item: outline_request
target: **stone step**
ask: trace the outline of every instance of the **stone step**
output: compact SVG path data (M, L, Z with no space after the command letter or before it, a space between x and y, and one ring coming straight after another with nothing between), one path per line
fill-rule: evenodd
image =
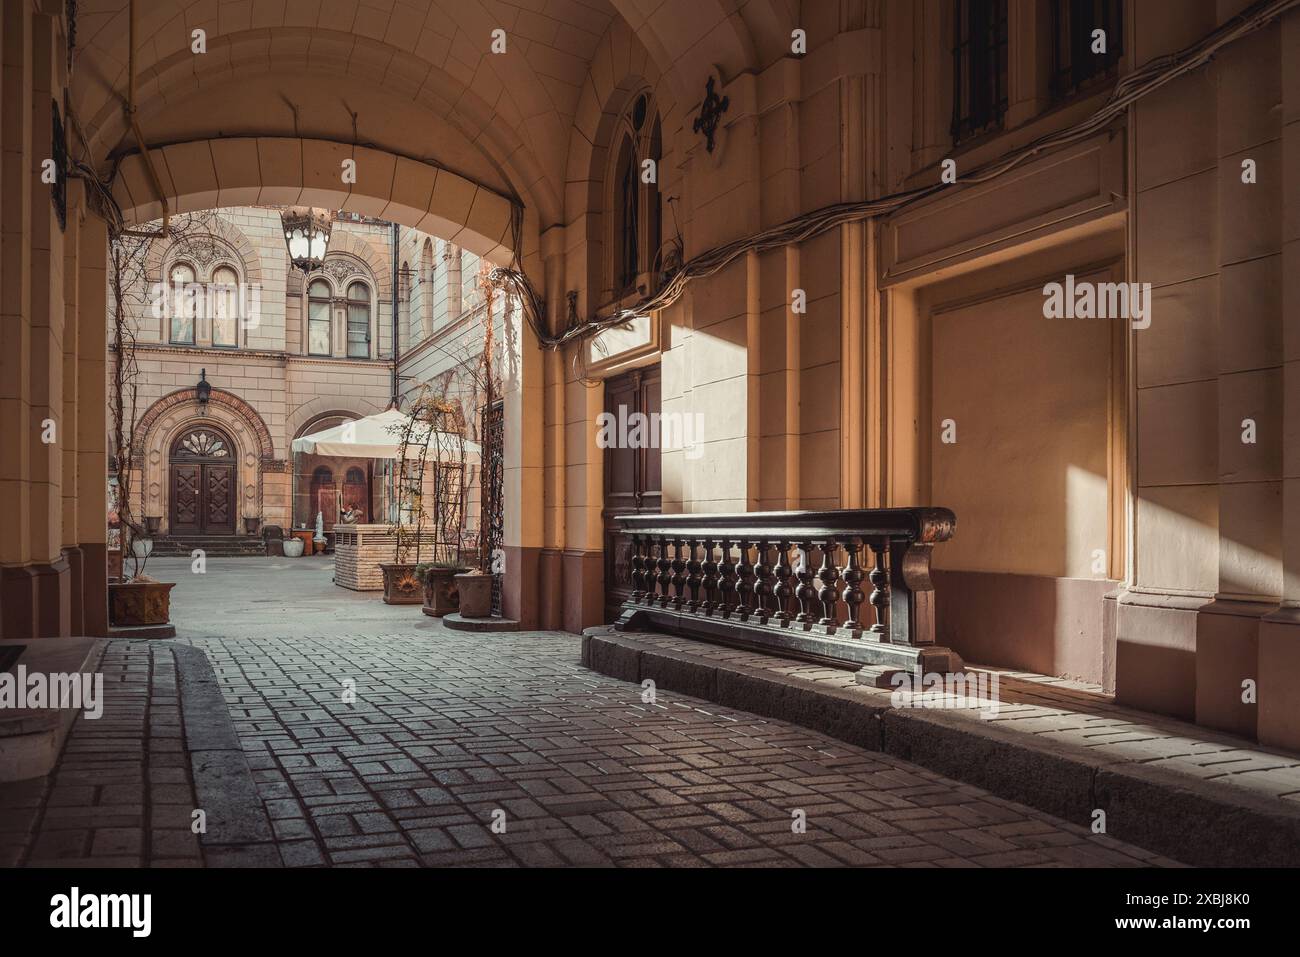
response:
M196 549L200 549L210 556L222 557L257 556L265 554L265 545L260 537L246 536L197 536L163 537L155 538L152 556L187 557Z
M1199 726L1118 706L1099 690L1080 689L1061 679L968 666L968 672L989 680L982 692L938 695L938 700L916 702L913 695L857 684L853 671L651 632L617 632L610 625L586 629L581 659L586 668L639 685L651 680L659 688L807 727L857 746L887 753L1087 828L1094 826L1097 810L1106 811L1106 834L1198 867L1292 867L1300 858L1300 803L1287 797L1300 791L1300 758Z
M46 702L44 707L9 707L0 712L0 782L27 780L48 775L58 759L63 743L79 711L74 702L62 708L58 702ZM105 643L101 638L72 637L0 642L0 646L22 646L21 653L8 669L15 683L21 666L24 676L43 675L48 683L50 675L92 674L96 671Z

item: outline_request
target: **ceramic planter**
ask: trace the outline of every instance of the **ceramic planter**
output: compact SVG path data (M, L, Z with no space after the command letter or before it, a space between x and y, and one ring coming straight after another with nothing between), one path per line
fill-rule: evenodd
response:
M152 538L159 531L161 519L161 516L147 516L145 519L145 526L147 534Z
M423 584L423 613L432 617L439 617L458 610L460 601L456 576L465 570L457 567L432 567L426 571Z
M454 576L459 598L459 614L465 618L487 618L491 616L491 603L493 576L476 571Z
M282 554L286 557L301 557L304 550L304 544L302 540L298 538L289 538L282 541Z
M383 601L389 604L420 604L423 600L423 590L414 564L398 563L380 564L383 575L384 586Z
M257 535L260 522L260 517L244 517L245 534L250 535Z
M169 622L170 591L175 583L147 582L134 582L128 583L112 582L108 585L110 623L116 626L132 626L163 625Z
M137 538L132 543L132 549L133 553L137 559L145 559L152 553L153 545L152 540L144 538Z

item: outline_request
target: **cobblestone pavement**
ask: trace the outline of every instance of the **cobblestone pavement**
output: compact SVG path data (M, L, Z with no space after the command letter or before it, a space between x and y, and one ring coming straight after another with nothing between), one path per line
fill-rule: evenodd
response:
M190 580L174 571L173 614L184 640L209 655L287 866L588 865L703 866L715 865L1088 866L1168 865L1175 863L885 755L858 749L791 725L666 692L646 703L642 687L602 677L579 665L579 638L561 634L471 635L447 631L413 607L385 606L374 596L339 595L324 572L280 571L259 559ZM175 686L164 646L115 641L106 655L113 723L79 720L46 798L27 798L40 806L26 863L196 864L205 853L187 833L194 792L186 772ZM260 606L252 595L282 595ZM0 800L15 800L11 785Z

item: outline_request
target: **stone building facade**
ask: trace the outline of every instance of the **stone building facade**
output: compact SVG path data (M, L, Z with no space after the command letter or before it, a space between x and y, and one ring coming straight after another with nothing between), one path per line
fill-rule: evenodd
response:
M434 236L363 216L335 214L324 266L305 275L289 264L278 207L236 207L192 216L172 238L151 240L126 296L135 358L135 407L126 402L125 421L135 423L134 515L154 521L160 534L178 539L237 534L268 524L285 528L313 524L319 511L332 526L341 506L358 508L366 520L382 521L384 467L367 459L324 458L290 451L293 439L386 409L396 396L404 404L421 384L466 405L465 420L472 434L476 409L468 366L477 360L485 306L478 257ZM206 408L195 400L200 376L212 388ZM398 369L394 371L393 331L398 335ZM408 266L414 256L422 256L419 273ZM110 336L109 389L115 359ZM397 325L392 321L396 278Z

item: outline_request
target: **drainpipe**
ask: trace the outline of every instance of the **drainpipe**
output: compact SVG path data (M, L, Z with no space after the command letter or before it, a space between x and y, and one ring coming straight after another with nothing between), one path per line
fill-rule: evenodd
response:
M398 264L399 260L400 225L392 222L392 288L393 292L392 305L392 369L391 402L393 408L397 408L399 400L399 373L398 369L399 353L399 297L400 293Z
M145 137L138 123L136 96L137 80L135 62L136 42L136 0L129 0L128 10L128 86L127 117L152 186L161 203L163 214L163 223L162 230L153 232L129 230L124 231L129 235L151 238L167 238L169 231L170 211L168 201L147 146Z

